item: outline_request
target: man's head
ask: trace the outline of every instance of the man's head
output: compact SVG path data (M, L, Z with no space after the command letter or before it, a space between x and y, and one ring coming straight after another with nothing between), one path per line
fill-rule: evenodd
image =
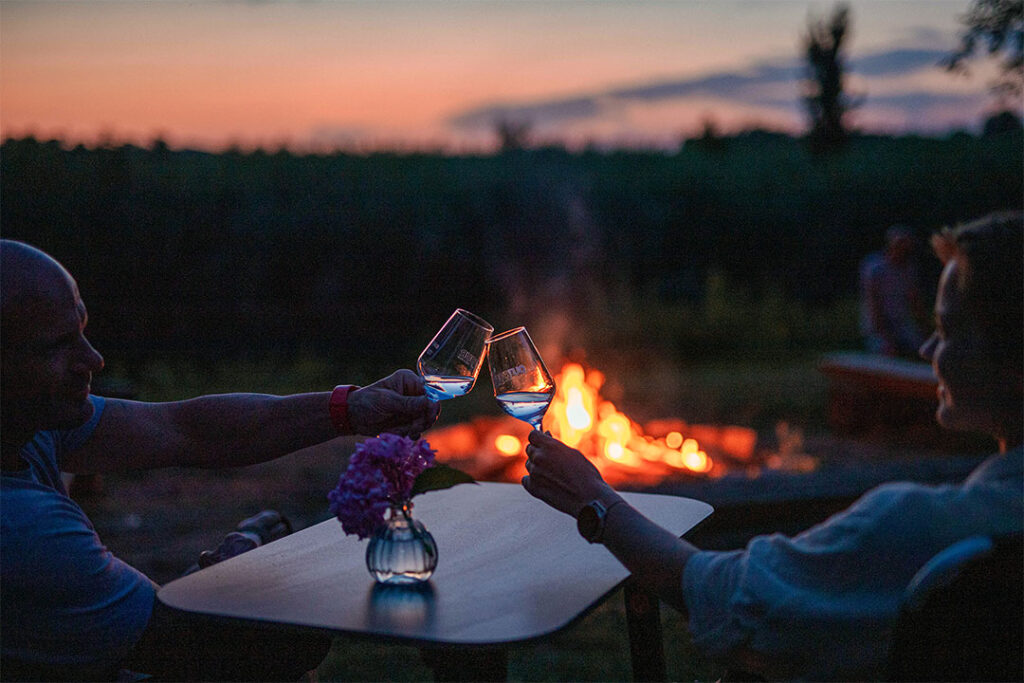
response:
M994 214L945 232L935 245L945 264L936 299L936 331L921 349L922 356L931 361L940 383L937 418L942 425L952 429L983 431L1014 443L1020 441L1024 392L1024 300L1024 247L1022 243L1024 220L1019 212Z
M103 368L103 359L85 338L86 311L73 278L56 260L30 245L9 240L0 240L0 371L3 377L0 392L5 446L19 440L23 442L38 430L75 427L88 420L93 410L88 398L92 374Z
M893 225L886 232L886 255L893 262L899 264L905 263L909 258L913 251L914 245L914 236L912 231L907 226L901 225Z

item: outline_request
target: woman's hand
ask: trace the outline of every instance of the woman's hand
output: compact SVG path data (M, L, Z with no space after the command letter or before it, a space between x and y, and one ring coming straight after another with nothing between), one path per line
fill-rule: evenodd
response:
M604 481L596 467L579 451L538 430L531 430L529 437L529 444L526 448L527 459L526 468L529 474L522 479L523 486L532 495L561 511L575 517L588 502L599 499L607 505L621 497Z
M596 499L601 501L609 512L600 542L643 584L677 609L686 610L682 592L682 575L689 557L697 551L695 547L644 517L626 502L611 509L612 503L623 500L603 479L595 466L581 453L546 434L533 429L529 436L527 470L530 474L522 479L523 486L532 495L561 511L575 517L585 505Z

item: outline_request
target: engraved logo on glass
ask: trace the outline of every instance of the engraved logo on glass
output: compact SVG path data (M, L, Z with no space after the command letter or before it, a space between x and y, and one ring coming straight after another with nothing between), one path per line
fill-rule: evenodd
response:
M495 383L500 385L509 379L514 376L525 374L528 371L524 365L521 364L517 366L506 370L499 373L495 379Z

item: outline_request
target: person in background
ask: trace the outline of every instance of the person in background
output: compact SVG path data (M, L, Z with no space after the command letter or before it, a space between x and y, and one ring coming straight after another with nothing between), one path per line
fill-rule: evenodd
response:
M580 452L539 431L530 433L524 487L529 493L562 512L576 517L581 534L589 541L604 544L636 578L670 604L687 613L693 641L708 657L772 679L884 679L891 630L910 579L930 558L957 541L974 535L997 536L1020 534L1024 523L1022 453L1024 361L1022 214L994 214L948 232L949 254L940 280L935 307L936 330L919 350L939 378L937 421L947 429L985 432L995 438L999 451L979 465L962 484L935 486L892 482L869 491L846 510L792 538L777 534L753 538L744 549L725 552L705 552L647 520L604 482L596 468Z
M884 250L870 254L861 262L859 274L861 316L860 325L866 348L870 352L893 356L913 356L924 339L918 320L923 309L916 270L912 261L914 238L909 228L896 224L886 231L886 246Z
M416 437L435 422L440 406L426 397L420 377L403 369L366 387L340 386L331 391L283 396L237 393L161 403L99 398L90 393L91 379L105 363L86 338L87 311L74 279L56 260L28 244L0 239L0 371L2 375L2 455L0 523L0 663L4 680L113 680L122 668L173 679L184 677L295 679L317 665L329 646L324 639L292 644L286 636L264 640L249 632L187 627L162 612L155 600L157 585L106 549L83 510L67 495L60 472L99 473L178 466L213 468L240 466L266 461L342 435L389 432ZM183 672L182 662L198 662L198 668Z

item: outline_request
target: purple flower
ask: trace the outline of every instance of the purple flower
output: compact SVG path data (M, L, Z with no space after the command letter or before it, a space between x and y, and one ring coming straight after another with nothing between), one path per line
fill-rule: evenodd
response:
M338 518L346 534L357 534L360 539L370 536L384 523L384 514L390 505L398 505L408 500L416 477L434 464L435 453L424 439L416 440L391 434L383 434L378 437L365 440L357 445L346 470L340 477L337 487L328 494L331 512Z

